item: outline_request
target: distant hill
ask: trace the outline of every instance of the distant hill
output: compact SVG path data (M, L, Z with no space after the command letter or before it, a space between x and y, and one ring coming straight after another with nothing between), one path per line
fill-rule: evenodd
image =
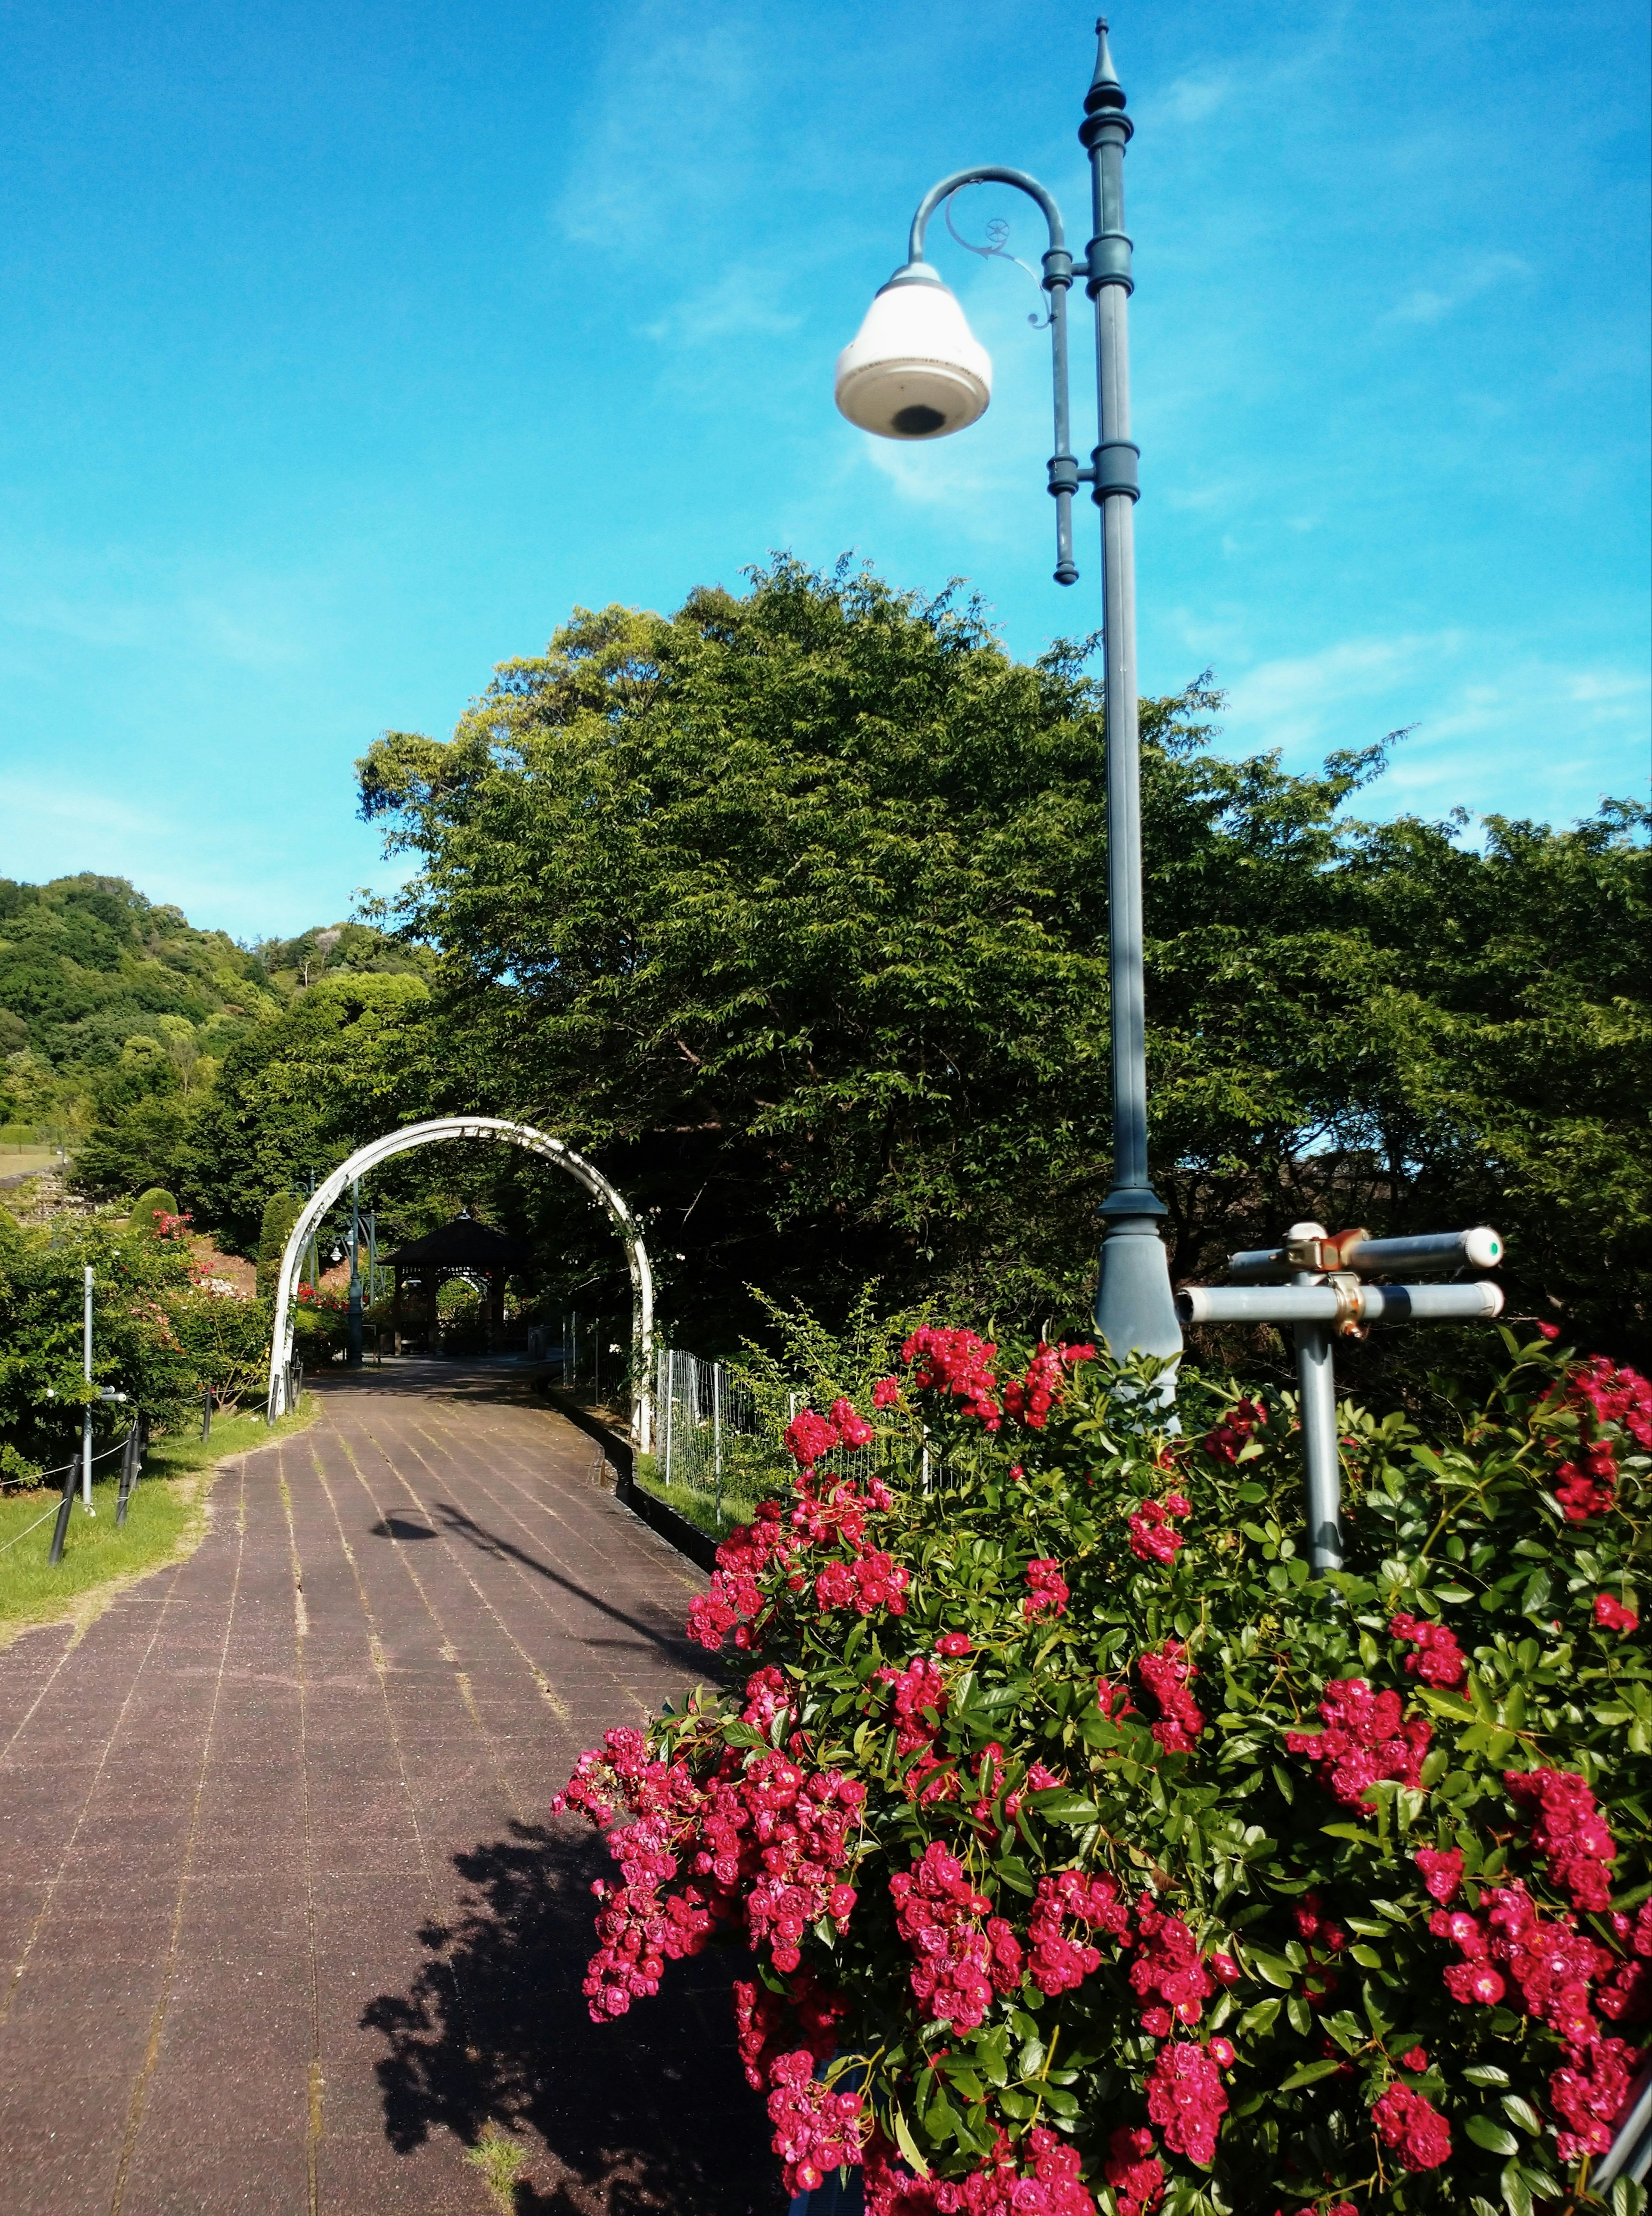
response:
M187 1099L209 1089L225 1054L253 1027L280 1015L305 988L330 972L404 972L422 967L421 955L358 923L317 926L295 939L248 945L191 926L179 908L151 902L126 879L83 874L37 885L0 878L0 1124L33 1124L71 1138L96 1123L112 1095L151 1088L163 1062L168 1088Z

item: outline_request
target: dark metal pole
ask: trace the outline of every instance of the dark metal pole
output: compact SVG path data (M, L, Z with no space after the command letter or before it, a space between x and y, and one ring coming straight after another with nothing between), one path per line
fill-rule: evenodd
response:
M139 1418L134 1415L126 1439L121 1463L116 1514L116 1526L124 1526L126 1521L130 1499L136 1474L139 1452Z
M1133 286L1130 240L1123 228L1123 156L1133 129L1109 52L1105 19L1098 23L1098 57L1079 136L1091 163L1094 233L1088 248L1086 286L1095 315L1100 440L1093 453L1092 496L1100 508L1104 605L1109 965L1113 1154L1112 1186L1100 1209L1104 1230L1095 1314L1098 1332L1116 1357L1141 1351L1170 1358L1183 1347L1159 1223L1168 1212L1152 1186L1148 1169L1144 1002L1144 938L1141 848L1133 512L1138 492L1138 449L1130 435L1127 304Z
M66 1467L62 1496L56 1516L48 1560L49 1567L56 1567L61 1560L72 1505L79 1463L72 1458Z
M359 1369L362 1363L362 1339L363 1332L361 1283L359 1267L361 1234L359 1179L352 1181L349 1278L348 1283L348 1366Z
M213 1394L211 1383L203 1384L203 1410L201 1439L204 1443L210 1437L213 1408Z

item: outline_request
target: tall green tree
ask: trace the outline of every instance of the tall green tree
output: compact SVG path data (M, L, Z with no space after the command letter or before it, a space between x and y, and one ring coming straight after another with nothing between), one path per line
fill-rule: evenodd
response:
M1108 1148L1103 718L1081 647L1018 665L967 602L902 595L867 574L822 576L781 559L741 594L700 590L671 619L619 608L577 612L542 657L506 664L448 742L391 734L361 764L363 808L419 865L398 910L403 929L438 946L431 1074L446 1101L529 1115L592 1148L651 1213L680 1332L714 1345L747 1322L746 1284L830 1309L876 1275L893 1302L931 1291L1008 1321L1071 1320L1088 1308ZM1510 1238L1515 1296L1623 1348L1645 1338L1649 1274L1642 1256L1652 1170L1647 1123L1649 896L1643 816L1620 806L1570 833L1493 821L1477 848L1454 822L1365 825L1348 809L1384 765L1382 743L1296 778L1271 754L1230 762L1210 750L1217 697L1203 683L1142 706L1154 1166L1170 1204L1174 1271L1187 1277L1307 1212L1385 1230L1491 1216Z

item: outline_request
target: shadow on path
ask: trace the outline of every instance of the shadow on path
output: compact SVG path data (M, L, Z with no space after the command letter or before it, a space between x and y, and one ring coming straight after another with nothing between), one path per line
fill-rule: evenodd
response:
M420 1932L428 1959L406 1993L375 1998L361 2020L389 2042L379 2068L388 2139L404 2154L442 2128L472 2146L490 2121L517 2133L531 2155L515 2205L526 2216L773 2216L784 2207L761 2105L746 2086L735 2053L726 1954L669 1965L659 1994L608 2026L591 2023L579 1985L594 1941L590 1880L611 1866L599 1843L515 1824L508 1835L453 1857L472 1893L453 1928Z
M472 1544L485 1554L509 1560L557 1586L613 1621L638 1634L650 1647L706 1677L712 1667L706 1651L678 1632L663 1630L657 1622L650 1623L617 1607L533 1554L493 1531L448 1502L438 1500L431 1504L433 1513L441 1518L448 1535Z

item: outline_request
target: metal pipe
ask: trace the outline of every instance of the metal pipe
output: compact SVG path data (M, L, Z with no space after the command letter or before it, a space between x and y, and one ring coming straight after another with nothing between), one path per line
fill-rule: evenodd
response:
M1423 1271L1495 1268L1503 1258L1501 1237L1488 1226L1478 1226L1454 1232L1379 1240L1363 1239L1341 1254L1335 1266L1357 1272ZM1228 1275L1241 1282L1256 1282L1276 1277L1298 1267L1285 1246L1231 1253L1227 1263Z
M93 1302L94 1270L88 1265L83 1272L83 1375L89 1389L93 1371ZM85 1512L94 1516L91 1475L93 1427L91 1407L89 1401L84 1412L83 1422L82 1459L83 1463L82 1500Z
M1343 1551L1340 1522L1340 1463L1336 1419L1332 1331L1326 1324L1298 1324L1295 1333L1301 1423L1304 1451L1306 1528L1310 1563L1316 1573L1342 1568Z
M1179 1314L1187 1323L1335 1324L1339 1320L1356 1327L1369 1323L1401 1324L1412 1321L1484 1320L1501 1314L1504 1302L1502 1290L1488 1280L1464 1285L1425 1286L1359 1285L1349 1290L1330 1284L1217 1288L1187 1287L1175 1296Z
M719 1524L721 1517L722 1473L722 1364L717 1363L712 1368L712 1413L714 1471L714 1507Z

